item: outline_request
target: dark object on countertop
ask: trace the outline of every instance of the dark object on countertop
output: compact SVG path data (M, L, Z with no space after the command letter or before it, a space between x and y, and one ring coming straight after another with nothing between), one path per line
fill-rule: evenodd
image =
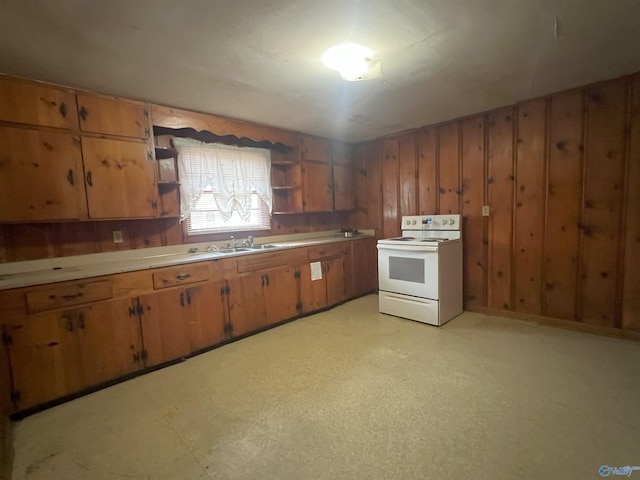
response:
M354 229L350 227L343 227L338 233L345 237L346 238L350 238L359 233L357 229Z

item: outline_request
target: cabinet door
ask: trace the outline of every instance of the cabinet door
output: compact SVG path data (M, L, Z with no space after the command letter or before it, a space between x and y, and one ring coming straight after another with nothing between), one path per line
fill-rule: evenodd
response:
M13 375L13 390L19 393L19 399L16 403L17 410L23 410L37 405L81 390L85 385L82 374L80 348L76 331L75 310L26 316L7 322L6 329L12 340L8 348Z
M305 162L303 165L303 203L304 211L309 212L325 212L334 210L333 209L331 170L331 165L329 164L314 162Z
M300 155L302 160L309 161L309 160L314 161L327 163L331 163L331 145L329 141L323 138L304 135L300 136Z
M229 288L228 303L229 301L229 322L231 326L231 333L233 338L262 328L268 324L266 301L266 276L257 272L253 272L248 275L239 276L233 279L228 280Z
M343 301L346 297L345 293L344 270L344 259L341 257L328 260L323 262L324 270L324 274L326 279L327 291L327 305L333 305Z
M83 172L79 137L65 134L1 127L0 132L0 145L2 149L0 164L0 221L34 221L83 219L87 217L86 201L82 178Z
M296 305L298 298L298 282L295 276L294 268L288 267L280 267L269 271L267 274L267 287L266 296L268 324L271 325L281 321L295 317L297 314Z
M359 296L376 291L378 287L377 260L376 238L365 238L353 242L353 259L352 266L353 270L351 276L354 290L352 296Z
M185 291L181 289L164 291L140 297L143 313L141 317L143 348L146 352L145 365L149 367L191 354L191 342L189 332L183 312L186 301Z
M0 120L3 121L57 128L78 129L78 120L75 93L69 90L28 83L23 81L4 78L0 78Z
M225 286L224 282L211 282L204 285L185 289L186 303L184 313L189 332L191 348L194 352L222 342L224 338L225 306L224 297L220 290Z
M353 210L355 205L354 186L354 175L352 167L348 165L333 164L333 171L334 193L334 207L336 211L345 210Z
M332 147L332 160L333 164L349 165L352 164L352 145L342 142L333 141L331 145Z
M81 131L138 138L151 138L149 111L148 105L136 102L87 94L78 94L77 97Z
M139 316L130 314L131 298L116 301L102 302L85 307L78 311L76 321L84 381L88 385L96 385L122 376L140 369L143 365L140 355L142 344Z
M143 143L82 137L86 189L88 198L89 217L96 219L117 218L141 218L158 216L158 195L153 157L147 145Z
M302 309L304 313L308 313L319 310L327 306L327 287L324 270L322 274L322 279L312 280L310 263L306 263L300 266L300 297L302 305Z

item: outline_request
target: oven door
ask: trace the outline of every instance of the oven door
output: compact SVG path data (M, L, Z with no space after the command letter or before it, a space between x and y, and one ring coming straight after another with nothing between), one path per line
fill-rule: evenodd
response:
M438 248L429 246L396 245L378 244L379 289L384 291L391 292L436 300L438 299Z

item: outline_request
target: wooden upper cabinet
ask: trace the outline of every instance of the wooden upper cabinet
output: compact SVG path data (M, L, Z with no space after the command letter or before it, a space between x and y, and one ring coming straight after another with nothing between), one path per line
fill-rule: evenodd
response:
M81 93L77 94L79 122L81 130L85 132L147 139L151 137L151 124L148 104L125 100L114 97L108 97Z
M158 194L153 156L147 144L143 143L97 138L82 137L82 146L84 161L85 182L88 202L89 217L95 219L118 218L153 218L159 215Z
M335 211L353 210L355 207L355 177L353 168L349 165L338 164L333 164L334 206Z
M332 149L332 162L335 164L348 165L352 165L352 145L342 142L333 141L331 145Z
M72 129L78 129L78 120L75 93L70 90L43 85L22 80L0 77L0 120L31 125L59 128Z
M332 177L330 164L315 162L305 162L303 168L303 210L306 212L327 212L333 210Z
M87 219L86 201L82 178L83 172L80 138L64 133L45 132L16 128L0 127L0 222L7 222L65 220Z
M331 145L329 141L323 138L304 135L300 135L300 156L303 161L313 161L329 163L331 162Z

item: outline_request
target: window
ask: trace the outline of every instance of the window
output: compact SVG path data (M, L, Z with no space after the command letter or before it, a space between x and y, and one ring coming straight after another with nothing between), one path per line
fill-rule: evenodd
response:
M270 151L266 149L236 147L219 144L210 144L190 139L174 139L174 146L179 151L178 164L180 179L181 219L187 221L187 235L194 235L230 231L269 229L272 206L272 193L270 181Z

